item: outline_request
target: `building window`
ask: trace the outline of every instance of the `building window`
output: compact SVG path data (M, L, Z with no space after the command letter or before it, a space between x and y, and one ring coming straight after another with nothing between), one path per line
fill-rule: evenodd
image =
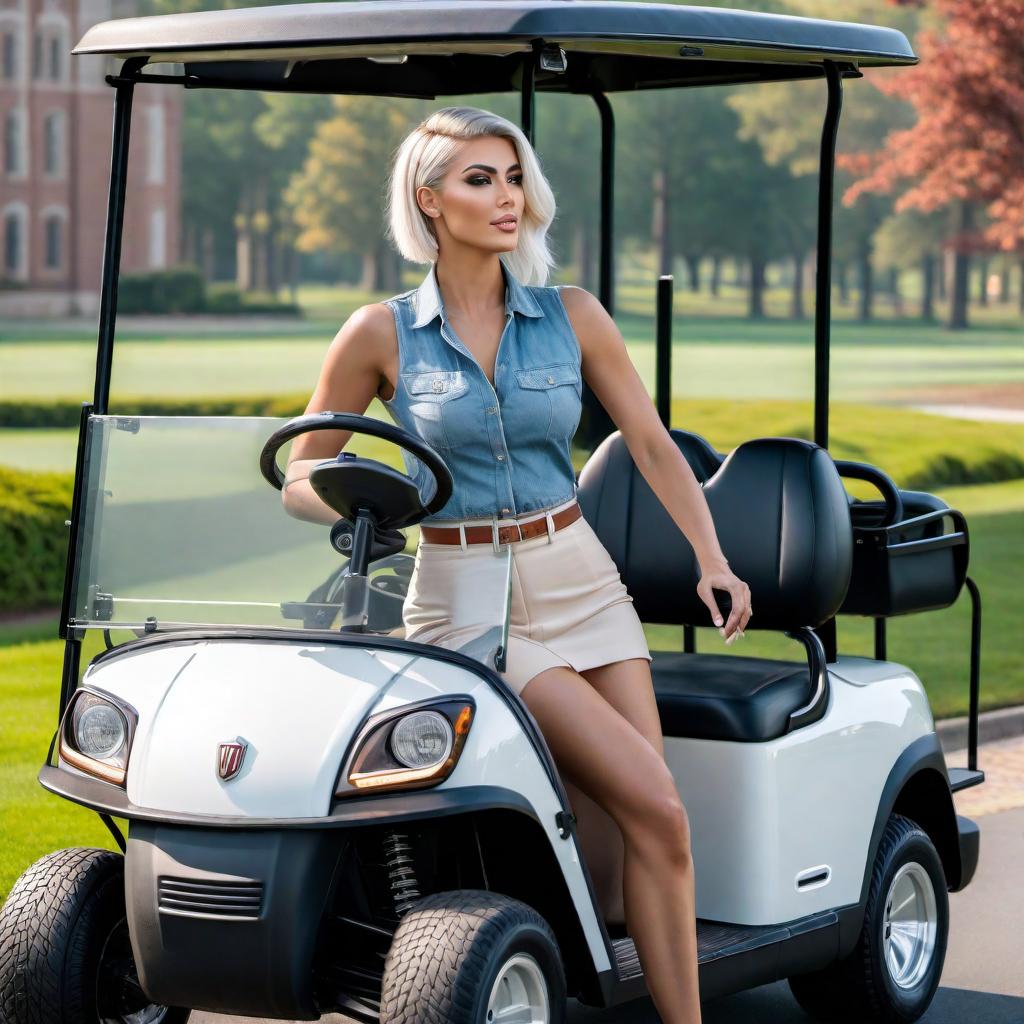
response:
M149 243L149 265L151 269L162 269L166 264L166 218L165 211L161 206L152 211L150 218Z
M57 215L49 215L45 221L45 265L47 269L60 269L62 262L61 248L62 244L63 224L62 218Z
M147 182L151 184L163 184L165 180L165 128L164 107L160 104L152 104L147 109L147 147L148 151Z
M11 211L4 216L4 267L7 277L14 277L18 275L24 264L24 238L22 217L16 212Z
M34 79L39 79L42 75L44 43L43 33L39 30L35 30L33 38L33 48L32 75Z
M55 111L46 115L44 122L44 173L51 177L63 176L65 161L65 118L62 111Z
M3 36L2 45L2 71L4 80L12 80L16 78L17 74L17 40L16 35L12 32L5 32Z
M25 124L22 111L18 109L8 110L4 124L4 170L7 175L14 176L26 174L25 143Z
M57 81L61 79L62 75L62 63L61 40L59 36L55 35L50 37L49 42L49 75L51 79Z

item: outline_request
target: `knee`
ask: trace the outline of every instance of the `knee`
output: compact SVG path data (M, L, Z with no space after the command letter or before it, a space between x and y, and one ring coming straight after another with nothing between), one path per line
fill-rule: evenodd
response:
M687 812L673 784L670 788L663 788L653 792L648 792L642 801L630 832L636 842L670 857L681 866L688 866L692 860L691 835Z

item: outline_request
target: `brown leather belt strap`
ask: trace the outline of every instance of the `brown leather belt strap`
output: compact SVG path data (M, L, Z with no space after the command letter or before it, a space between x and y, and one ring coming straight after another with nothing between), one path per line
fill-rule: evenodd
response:
M506 544L548 534L547 516L543 515L536 519L523 523L499 526L497 530L497 544ZM423 526L420 531L421 539L431 543L451 544L460 545L462 531L457 527L443 527ZM555 531L569 525L582 516L582 510L577 502L550 517ZM467 543L493 543L495 539L492 525L465 527L464 531Z

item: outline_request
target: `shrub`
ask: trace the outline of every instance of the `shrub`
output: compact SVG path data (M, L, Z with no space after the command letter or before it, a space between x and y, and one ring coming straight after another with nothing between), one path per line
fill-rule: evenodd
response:
M59 604L63 589L68 533L65 522L70 516L73 483L69 474L31 473L0 467L0 564L5 568L0 577L0 611L25 611Z
M203 312L205 302L205 284L199 268L188 264L151 272L122 274L119 279L118 290L118 312L126 314L191 313Z

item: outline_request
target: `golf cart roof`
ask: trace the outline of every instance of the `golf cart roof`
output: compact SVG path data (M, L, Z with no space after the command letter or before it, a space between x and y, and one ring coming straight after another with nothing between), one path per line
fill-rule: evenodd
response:
M498 92L521 89L521 55L540 43L566 51L566 70L537 70L536 90L583 93L820 77L825 59L842 63L846 74L856 75L858 67L914 64L918 60L903 32L889 28L775 14L655 3L593 2L589 0L374 0L370 2L305 3L119 19L96 24L86 32L73 52L185 64L184 85L196 86L418 97Z

